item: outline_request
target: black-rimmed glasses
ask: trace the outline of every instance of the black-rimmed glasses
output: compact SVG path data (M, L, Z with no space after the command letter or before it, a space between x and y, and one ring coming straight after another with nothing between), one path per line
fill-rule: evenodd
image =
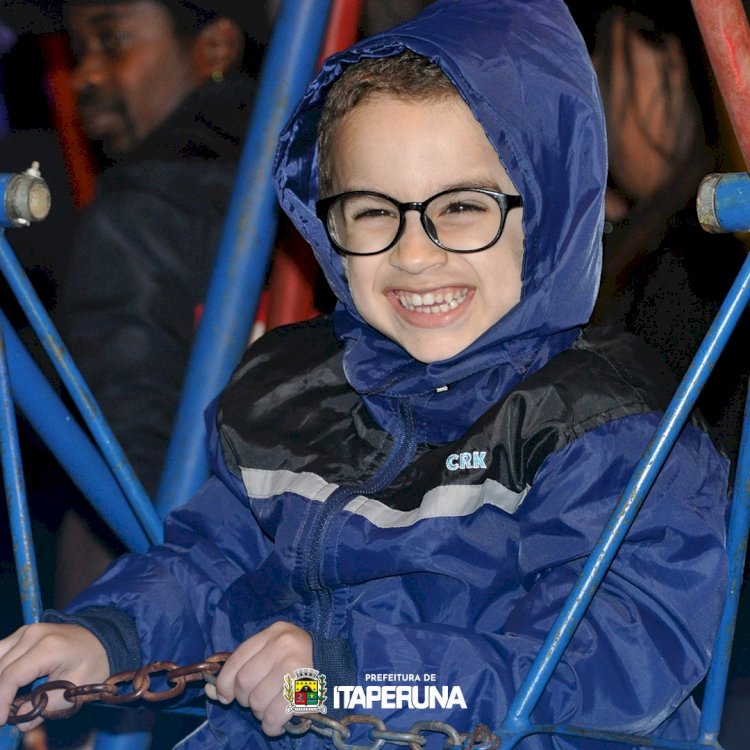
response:
M405 228L405 211L419 211L421 223L426 233L435 244L449 252L470 253L485 250L497 242L502 233L508 212L523 205L520 195L510 195L483 188L461 187L440 192L424 201L401 203L386 195L367 191L351 191L320 200L316 205L317 215L325 225L329 238L338 252L353 255L371 255L385 252L396 244Z

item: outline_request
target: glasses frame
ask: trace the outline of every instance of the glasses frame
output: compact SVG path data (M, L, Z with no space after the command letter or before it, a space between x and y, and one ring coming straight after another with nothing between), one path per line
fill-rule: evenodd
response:
M496 243L501 236L510 210L524 206L521 195L511 195L485 188L466 186L452 188L440 192L421 202L408 202L400 203L390 196L374 191L349 191L316 201L316 214L323 224L328 237L334 248L339 254L355 256L369 256L381 254L391 249L401 239L406 223L405 211L419 211L422 228L432 242L443 250L463 254L477 253L487 249ZM447 194L464 191L478 192L492 197L500 207L501 219L499 228L494 238L482 247L470 250L458 250L446 246L437 238L434 226L425 213L431 202ZM381 250L363 253L351 251L339 245L333 236L329 227L329 209L342 197L369 195L387 200L399 210L399 227L392 242Z

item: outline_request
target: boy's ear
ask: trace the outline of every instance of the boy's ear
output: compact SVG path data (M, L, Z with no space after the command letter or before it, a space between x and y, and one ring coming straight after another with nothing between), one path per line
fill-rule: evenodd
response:
M228 72L238 65L243 54L244 36L238 25L232 19L221 17L207 24L197 35L192 43L191 52L194 73L198 83L202 83L212 77L219 80Z

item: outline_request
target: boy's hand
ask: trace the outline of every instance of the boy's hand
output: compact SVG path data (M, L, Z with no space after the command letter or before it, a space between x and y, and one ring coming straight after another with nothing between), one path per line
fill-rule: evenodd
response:
M90 632L80 625L39 623L22 627L5 639L0 640L0 725L6 724L9 714L9 708L19 689L40 677L49 676L51 680L69 680L77 685L103 682L109 675L109 666L106 651L98 639ZM71 706L62 696L62 691L53 691L48 694L49 698L48 710L56 710ZM19 726L22 731L28 731L38 725L44 720L40 717ZM29 707L23 707L24 713Z
M241 644L225 663L218 676L216 686L206 684L205 691L209 698L228 704L234 699L242 706L250 708L255 716L262 724L263 731L270 736L281 735L290 716L286 711L287 704L283 696L283 682L285 674L292 673L295 669L312 666L312 642L308 633L300 628L287 622L279 621L258 633Z

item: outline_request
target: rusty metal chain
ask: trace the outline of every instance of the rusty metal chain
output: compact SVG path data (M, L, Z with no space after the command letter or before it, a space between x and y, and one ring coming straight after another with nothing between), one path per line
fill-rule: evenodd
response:
M19 724L29 722L39 717L46 719L64 719L73 716L87 703L99 701L112 705L121 705L140 700L151 702L165 701L180 696L185 690L187 683L199 680L213 684L224 663L232 655L228 652L219 652L198 663L183 667L168 661L153 662L137 669L121 672L111 676L103 683L78 686L66 680L50 681L40 684L29 693L17 696L11 704L8 724ZM422 750L427 742L427 732L445 735L444 750L496 750L501 744L500 738L483 725L479 725L469 734L461 734L448 724L437 721L421 721L414 724L406 731L390 731L382 720L372 715L351 714L335 720L319 712L295 717L284 726L288 734L297 736L310 732L332 740L337 750L380 750L387 743L404 746L412 750ZM351 737L350 726L356 724L371 725L369 745L350 744L346 741ZM69 708L47 710L50 692L62 690L62 698L72 704ZM159 675L171 686L161 691L151 691L151 676ZM129 683L132 689L120 690ZM31 708L22 712L27 703Z
M406 731L390 731L382 720L372 715L349 715L337 720L317 713L306 716L298 717L286 724L285 729L290 735L300 735L310 731L320 736L332 739L337 750L379 750L387 743L404 746L412 750L422 750L427 742L427 733L436 733L445 735L444 750L495 750L500 747L501 742L500 738L483 725L479 725L471 732L467 734L458 733L453 727L446 723L438 721L421 721L414 724ZM368 745L347 743L351 733L348 727L353 724L370 724L374 728L368 733L372 743Z
M61 680L42 683L27 694L16 697L10 707L9 724L26 723L40 716L46 719L65 719L77 713L85 703L100 701L114 705L126 704L140 699L152 702L163 701L182 695L187 683L201 679L210 683L215 683L215 677L231 654L227 652L219 652L198 663L185 667L166 661L153 662L138 669L121 672L111 676L103 683L78 686L71 682ZM62 689L64 699L72 704L69 708L47 711L49 692ZM151 676L161 674L172 686L162 691L151 691ZM132 691L121 692L119 686L128 683L132 684ZM21 714L21 710L28 703L31 708Z

